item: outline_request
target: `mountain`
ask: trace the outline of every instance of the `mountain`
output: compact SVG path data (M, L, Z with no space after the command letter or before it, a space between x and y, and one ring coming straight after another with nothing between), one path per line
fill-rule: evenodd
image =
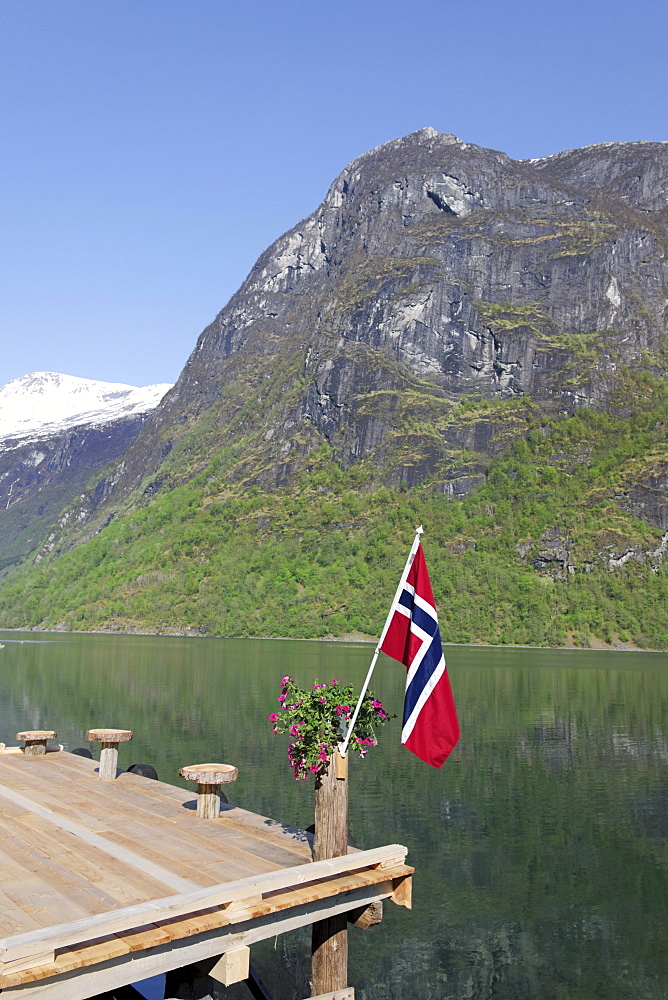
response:
M0 448L7 439L37 440L54 435L73 427L108 423L114 420L144 414L155 408L172 384L157 384L140 388L118 383L109 383L50 372L36 372L16 379L0 387Z
M142 388L79 378L50 372L36 372L13 380L0 388L0 568L17 561L37 543L61 507L83 488L90 477L119 458L140 430L148 413L156 407L171 385L155 385Z
M651 604L666 580L663 559L668 543L666 420L668 279L668 143L601 144L524 162L426 128L372 150L349 165L335 180L320 207L264 252L237 293L201 335L178 381L115 465L78 496L36 558L81 572L83 556L72 550L98 532L81 550L111 558L110 542L124 552L123 578L98 591L94 610L39 604L45 622L60 614L68 622L152 621L160 627L186 623L223 634L240 627L230 607L243 604L243 628L259 634L322 634L351 626L373 634L380 611L369 594L369 567L396 562L385 536L420 514L438 528L437 542L447 555L437 588L472 587L485 596L472 604L455 588L462 616L451 634L500 641L559 641L574 634L634 635L658 643L665 627L640 603L628 629L614 616L636 573ZM513 594L522 588L533 594L532 612L508 608L496 620L484 603L506 575ZM266 584L260 593L240 560L242 535ZM208 593L225 565L228 605ZM324 573L294 572L307 554ZM282 583L291 603L276 603L272 588ZM348 558L334 587L326 573ZM271 558L286 545L278 576Z
M499 401L524 396L550 412L571 411L579 404L614 410L626 397L618 369L628 365L664 376L666 364L666 330L668 143L605 144L533 161L516 161L427 128L362 155L338 176L318 210L275 243L260 258L243 285L199 339L174 389L131 449L113 492L128 495L152 469L164 466L164 457L207 415L200 465L220 445L230 446L244 437L245 457L236 463L234 475L266 485L282 484L308 463L308 454L326 442L341 467L372 458L387 483L414 485L430 476L461 495L482 478L488 453L498 451L507 430L484 421L459 421L453 408L465 395ZM464 468L450 454L464 447L483 457Z

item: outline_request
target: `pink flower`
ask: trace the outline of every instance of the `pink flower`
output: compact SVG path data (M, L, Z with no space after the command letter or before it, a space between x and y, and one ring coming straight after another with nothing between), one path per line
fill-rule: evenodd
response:
M326 703L326 698L324 697L322 697L318 700L322 703Z
M381 702L377 700L373 700L372 702L372 706L376 709L382 708L382 702Z
M291 678L289 675L286 675L281 678L281 685L284 687L290 682Z
M286 701L287 696L286 694L282 694L277 698L278 702L282 703Z
M307 769L312 773L317 773L319 770L319 765L312 765Z
M279 717L278 713L273 713L269 715L269 721L273 723L277 721Z

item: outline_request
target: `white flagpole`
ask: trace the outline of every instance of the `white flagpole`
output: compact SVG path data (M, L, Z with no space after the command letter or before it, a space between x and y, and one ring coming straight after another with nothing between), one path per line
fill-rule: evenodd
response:
M402 591L420 542L420 538L423 533L423 528L421 524L416 530L416 534L392 603L376 648L358 701L344 738L343 742L338 745L338 750L342 758L346 756L350 738L379 655L380 650L393 616L395 606Z

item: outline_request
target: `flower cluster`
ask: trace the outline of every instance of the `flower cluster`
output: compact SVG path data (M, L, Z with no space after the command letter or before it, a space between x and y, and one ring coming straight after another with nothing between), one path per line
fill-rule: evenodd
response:
M281 680L281 693L278 698L280 710L268 716L275 734L286 732L293 738L288 747L288 759L296 779L308 780L309 774L317 774L344 736L355 708L356 698L352 685L342 686L337 679L325 684L317 681L308 689L299 689L287 674ZM350 745L358 750L360 757L364 757L370 748L378 745L374 726L387 722L390 717L384 710L382 703L369 692L362 703Z

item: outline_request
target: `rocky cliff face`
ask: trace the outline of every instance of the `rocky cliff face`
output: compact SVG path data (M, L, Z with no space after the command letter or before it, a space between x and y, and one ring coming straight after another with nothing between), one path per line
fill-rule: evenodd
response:
M579 405L622 411L629 405L629 373L642 370L664 379L668 370L668 143L605 144L522 162L427 128L368 152L342 171L316 212L282 237L262 255L241 288L200 337L175 388L153 414L114 472L83 498L80 519L101 518L104 506L140 488L153 493L195 473L221 448L231 481L273 487L310 468L311 456L325 445L341 467L372 462L379 481L410 486L424 481L460 497L480 480L490 457L523 432L522 409L571 410ZM661 459L656 461L652 481L631 484L629 502L641 508L667 476ZM462 400L469 397L500 402L517 399L516 407L492 406L475 417L462 411ZM661 486L655 520L664 523L665 492Z
M146 416L134 416L95 426L78 426L37 440L11 439L5 442L0 454L0 570L18 561L40 542L62 508L72 502L73 497L85 490L88 480L107 466L116 463L141 430Z

